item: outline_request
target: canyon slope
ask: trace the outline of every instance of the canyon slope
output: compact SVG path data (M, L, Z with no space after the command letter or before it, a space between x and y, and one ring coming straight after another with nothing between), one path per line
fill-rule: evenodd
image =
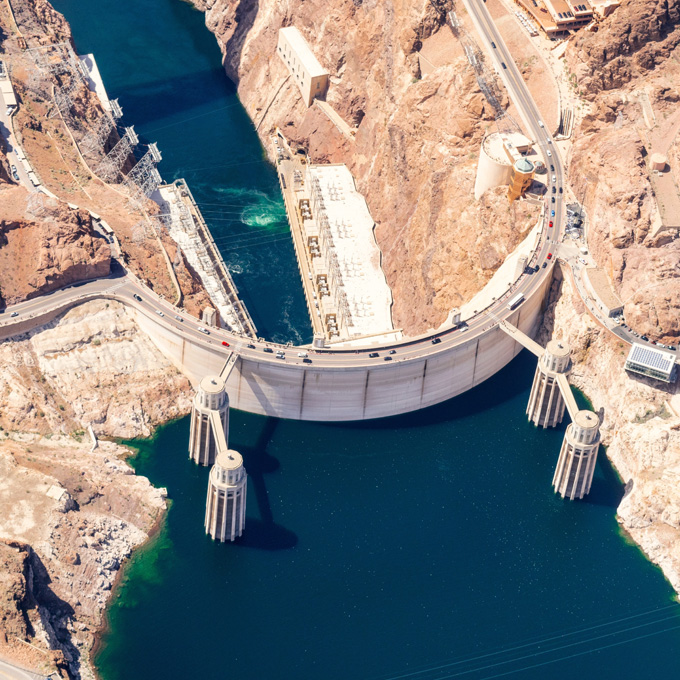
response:
M480 143L487 129L495 130L493 112L478 87L474 74L463 54L421 80L418 53L423 41L438 31L446 31L442 13L452 5L447 0L406 2L292 0L287 2L240 0L196 0L195 4L206 12L206 21L223 50L226 72L238 85L239 96L264 141L278 125L289 140L307 149L312 162L345 162L351 170L376 222L376 237L383 254L383 267L394 296L393 321L410 334L441 325L450 310L471 299L486 283L511 251L520 243L538 219L539 209L526 203L509 204L501 189L488 192L479 203L473 200L473 188ZM306 107L275 50L279 27L294 24L302 32L319 60L332 76L327 100L349 125L358 127L353 142L344 137L317 106Z
M597 33L581 32L569 46L565 57L575 86L588 106L576 133L569 161L569 180L576 196L583 196L588 218L588 244L599 266L605 270L624 305L624 315L629 325L640 333L663 342L676 342L680 336L680 227L678 189L680 182L680 157L677 153L680 127L680 2L657 3L653 0L623 0L620 9L600 23ZM649 166L652 154L660 154L670 161L660 176Z

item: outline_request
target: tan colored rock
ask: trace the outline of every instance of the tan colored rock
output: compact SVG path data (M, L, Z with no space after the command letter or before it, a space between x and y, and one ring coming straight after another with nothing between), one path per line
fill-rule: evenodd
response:
M305 147L314 162L344 162L350 167L376 221L376 236L383 253L383 267L394 296L393 316L395 325L412 334L442 324L451 308L469 300L489 280L506 255L520 243L537 218L537 209L525 204L509 205L502 191L490 192L481 202L474 202L473 188L480 141L493 122L493 113L485 99L464 55L417 81L416 52L427 37L443 29L443 19L428 0L375 2L305 0L284 4L268 0L257 3L216 0L197 4L206 11L206 24L216 35L224 53L226 73L238 83L240 99L265 139L277 124L294 144ZM358 127L354 143L344 138L316 106L306 109L275 50L278 28L291 23L299 28L332 78L327 100L347 122ZM438 3L446 11L449 3Z

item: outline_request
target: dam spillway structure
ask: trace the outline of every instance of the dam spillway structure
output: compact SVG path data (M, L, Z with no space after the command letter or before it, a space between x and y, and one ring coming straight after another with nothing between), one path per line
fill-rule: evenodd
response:
M220 542L233 541L242 535L245 524L247 477L241 454L234 450L223 448L218 452L216 460L210 472L207 492L205 522L205 531L212 539Z
M570 361L570 348L561 341L550 340L544 352L538 360L527 409L528 418L537 426L545 428L554 427L562 422L566 404L561 392L557 375L567 376L571 366Z
M223 448L227 448L229 425L229 400L224 381L222 377L215 375L208 375L201 380L192 405L189 445L189 457L199 465L208 466L215 462L222 440L224 441Z
M572 422L567 428L553 479L554 490L563 497L572 500L576 498L581 499L590 491L595 468L600 441L599 428L600 422L597 414L588 410L580 410L575 415Z

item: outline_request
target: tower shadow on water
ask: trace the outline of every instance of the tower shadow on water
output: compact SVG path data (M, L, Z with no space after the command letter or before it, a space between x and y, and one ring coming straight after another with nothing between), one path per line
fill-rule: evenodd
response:
M254 446L247 446L236 443L236 447L242 455L249 480L250 486L256 497L260 518L247 517L243 536L235 541L235 545L266 550L285 550L297 546L298 538L296 534L275 522L265 482L265 475L275 472L279 469L280 465L278 460L267 452L267 448L278 425L278 419L269 417L265 419L262 429Z

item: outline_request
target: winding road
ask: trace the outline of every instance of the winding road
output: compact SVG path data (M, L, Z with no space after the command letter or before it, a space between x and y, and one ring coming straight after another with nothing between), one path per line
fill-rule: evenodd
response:
M207 335L199 320L172 306L115 263L111 277L77 284L7 308L0 316L0 339L25 332L42 324L46 313L66 309L91 299L103 298L117 300L135 308L157 324L170 329L174 335L188 340L213 354L228 357L233 350L242 358L254 360L260 366L285 364L302 371L327 369L380 367L381 371L398 370L405 362L438 356L494 331L499 319L505 319L516 313L508 309L508 300L520 293L527 299L545 287L547 277L551 277L555 260L554 249L560 240L564 193L547 194L548 201L554 196L556 202L547 204L548 211L554 208L553 228L544 225L532 262L539 267L534 274L523 274L507 292L489 307L468 320L464 325L414 337L388 345L372 345L358 350L346 348L328 349L293 348L236 335L225 330L210 328ZM557 187L563 186L563 166L549 133L540 122L540 115L512 58L481 0L470 0L468 7L482 37L487 43L495 66L506 85L510 96L542 153L548 168L552 165ZM276 357L276 350L285 351L285 358ZM309 353L309 358L297 356L305 352Z

